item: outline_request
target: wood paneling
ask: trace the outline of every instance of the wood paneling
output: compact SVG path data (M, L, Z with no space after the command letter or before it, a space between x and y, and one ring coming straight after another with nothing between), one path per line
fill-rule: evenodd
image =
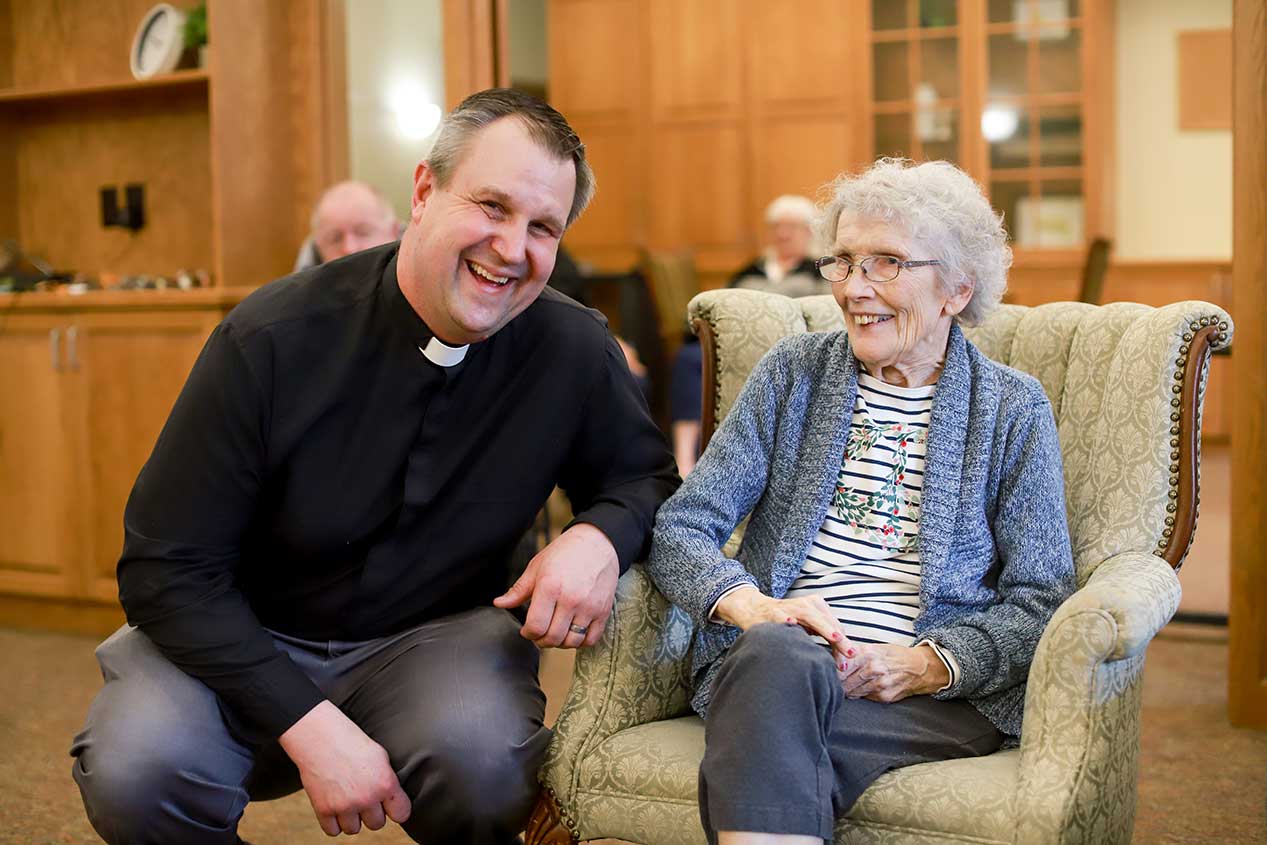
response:
M1178 76L1178 128L1182 130L1230 130L1232 126L1232 34L1230 29L1178 32L1177 72Z
M291 87L290 9L282 3L257 3L252 0L218 0L209 6L210 43L213 47L210 123L217 283L232 286L263 284L291 271L295 252L306 233L301 197L316 196L322 180L312 169L297 167L298 130L294 123L311 119L311 115L293 123L287 114L300 103Z
M130 47L137 28L146 12L155 5L153 0L61 0L57 2L32 2L28 0L9 0L8 7L12 37L11 60L1 50L0 63L11 61L11 79L13 87L46 87L130 79Z
M0 316L0 448L0 590L40 595L67 595L72 588L72 563L78 550L76 534L66 529L76 511L86 506L76 499L73 483L73 455L64 447L68 440L66 397L60 375L64 358L66 321L54 315L7 314Z
M852 60L849 48L852 23L842 11L840 0L800 0L792 10L787 5L756 0L746 0L743 7L749 54L750 90L754 107L762 111L779 111L793 107L839 111L848 108L852 93L848 84ZM806 21L816 21L813 30L807 33Z
M80 363L70 374L76 393L75 409L82 415L79 424L82 501L95 503L85 514L80 595L110 601L118 595L115 569L122 543L123 510L130 491L204 342L222 315L218 310L203 311L86 313L76 317Z
M639 189L640 175L646 168L641 164L645 154L634 135L622 128L588 127L582 123L572 123L586 145L587 157L594 171L598 189L588 209L566 235L568 248L614 247L642 240L645 196Z
M651 246L656 249L723 247L738 245L745 239L747 200L744 181L736 177L744 172L743 138L740 127L708 124L666 125L658 128L653 140L651 172L656 175L651 188L655 209L651 222Z
M1234 188L1233 294L1237 302L1232 361L1236 389L1232 409L1232 485L1231 590L1229 656L1229 716L1234 726L1267 728L1267 521L1264 517L1267 500L1267 382L1267 319L1267 290L1263 287L1267 274L1267 0L1235 0L1233 14L1235 123L1233 132Z
M753 134L753 154L749 170L753 179L753 203L748 215L748 227L754 250L762 237L764 208L778 195L790 193L801 194L817 200L818 191L841 172L844 162L850 160L850 125L845 117L820 117L796 118L787 117L757 125Z
M641 105L643 82L640 40L634 36L641 30L640 7L632 0L555 0L548 15L550 96L552 104L567 116L574 126L606 119L631 125L642 118Z
M349 177L349 148L344 3L340 0L322 0L302 4L292 10L289 20L290 99L297 106L289 111L291 136L294 140L293 158L296 172L292 225L300 232L307 233L311 211L324 188Z
M134 91L113 98L51 103L38 102L16 107L23 131L15 133L17 194L20 198L18 239L26 251L43 256L57 268L91 273L174 274L177 269L212 268L209 228L211 224L207 102L205 87ZM146 224L139 232L101 225L99 187L116 186L123 203L123 187L130 182L145 186Z
M653 118L657 120L677 119L698 120L739 117L743 105L741 98L745 74L742 49L740 5L732 0L650 0L648 9L650 84Z
M496 46L494 4L493 0L443 0L442 13L445 62L445 88L446 110L450 110L470 94L494 86L496 82L495 51Z

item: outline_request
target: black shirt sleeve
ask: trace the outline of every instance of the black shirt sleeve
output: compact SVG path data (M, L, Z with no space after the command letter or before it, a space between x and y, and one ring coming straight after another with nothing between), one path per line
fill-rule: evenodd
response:
M665 438L651 419L644 399L613 336L606 334L603 365L585 401L581 426L559 483L571 500L576 517L570 525L581 521L598 527L615 546L622 575L633 562L647 556L656 509L681 483Z
M305 674L276 648L235 582L242 542L255 512L265 474L270 395L266 387L267 361L250 361L230 321L213 331L178 398L152 454L138 477L125 511L125 542L118 568L120 598L130 623L143 631L174 664L212 689L251 739L262 740L276 738L325 697Z

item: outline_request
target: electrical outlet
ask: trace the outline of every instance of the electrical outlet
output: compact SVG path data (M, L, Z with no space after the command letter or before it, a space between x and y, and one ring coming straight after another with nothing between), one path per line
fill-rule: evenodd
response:
M118 202L118 189L114 186L104 186L100 190L102 226L107 227L119 226L134 231L141 229L145 223L144 196L144 185L137 183L125 185L125 206L121 208Z

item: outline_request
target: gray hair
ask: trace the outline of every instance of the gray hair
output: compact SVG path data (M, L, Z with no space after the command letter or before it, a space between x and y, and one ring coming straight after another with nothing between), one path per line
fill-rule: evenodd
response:
M794 221L808 226L812 225L817 212L814 202L807 197L791 194L786 194L777 197L768 205L765 211L765 222L769 225L782 220Z
M1006 288L1012 257L1001 215L995 212L975 181L956 166L942 160L916 164L906 159L882 158L861 174L843 174L828 186L830 197L817 220L825 243L834 243L841 214L846 211L864 218L884 221L903 230L908 236L925 242L935 253L915 259L935 258L943 262L935 268L944 290L951 291L967 281L973 283L974 294L957 319L968 326L981 323L997 307Z
M566 223L569 227L581 214L592 198L596 187L593 172L585 156L585 146L561 114L546 103L528 94L514 89L495 88L475 93L464 100L445 117L427 159L440 187L446 187L467 150L473 137L490 124L502 118L513 117L519 120L535 143L560 160L571 160L575 168L575 192Z

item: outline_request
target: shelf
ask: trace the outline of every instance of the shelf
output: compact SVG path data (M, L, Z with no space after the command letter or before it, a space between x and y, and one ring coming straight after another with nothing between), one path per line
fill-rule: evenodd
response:
M92 83L58 88L17 90L13 89L0 89L0 104L27 103L101 95L192 87L204 87L208 84L209 74L204 68L178 71L148 80L122 80L115 82Z

